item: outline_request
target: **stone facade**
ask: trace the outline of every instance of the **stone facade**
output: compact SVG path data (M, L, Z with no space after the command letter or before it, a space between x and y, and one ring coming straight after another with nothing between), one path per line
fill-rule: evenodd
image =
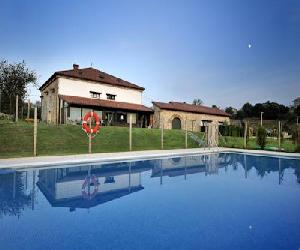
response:
M161 121L163 121L164 127L166 129L172 129L172 122L174 118L179 118L181 122L181 129L186 129L187 127L187 130L196 132L200 131L202 125L203 126L204 126L206 122L216 124L225 123L229 124L231 122L230 121L229 117L215 115L194 113L179 111L167 110L161 109L156 106L154 106L154 110L153 125L154 128L161 128Z
M58 81L56 78L56 80L52 82L49 86L45 87L41 93L41 108L42 106L41 115L41 120L46 122L49 123L58 123L59 109L58 87Z

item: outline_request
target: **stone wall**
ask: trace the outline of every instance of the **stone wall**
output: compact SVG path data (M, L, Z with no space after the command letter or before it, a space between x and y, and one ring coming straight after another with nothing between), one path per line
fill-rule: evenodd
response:
M164 127L166 129L172 129L172 120L175 118L179 118L181 122L181 129L185 129L187 126L187 130L196 132L200 131L200 126L201 126L205 125L203 121L210 121L214 124L217 124L221 122L225 122L229 125L230 121L229 117L218 116L216 115L201 114L193 113L178 111L167 110L163 110L155 106L154 106L153 127L156 128L161 128L161 121L163 121Z
M41 120L44 121L48 123L57 123L58 121L59 108L58 91L58 84L57 80L55 80L41 92L42 99L41 101L42 105L41 116Z

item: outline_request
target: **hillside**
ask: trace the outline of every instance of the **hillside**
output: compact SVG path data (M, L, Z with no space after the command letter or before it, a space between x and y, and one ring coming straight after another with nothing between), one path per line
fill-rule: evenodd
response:
M76 154L81 154L88 153L88 138L79 125L48 125L41 122L38 126L37 151L37 155L53 155ZM31 156L33 155L33 124L23 122L15 123L12 122L8 123L0 123L0 158ZM92 142L92 153L111 152L115 152L128 151L129 147L128 145L129 129L124 127L102 127L97 135ZM161 145L160 138L160 129L153 129L133 128L132 141L132 150L147 150L160 149ZM164 130L164 149L185 148L185 133L181 130ZM197 147L197 144L188 137L188 148Z

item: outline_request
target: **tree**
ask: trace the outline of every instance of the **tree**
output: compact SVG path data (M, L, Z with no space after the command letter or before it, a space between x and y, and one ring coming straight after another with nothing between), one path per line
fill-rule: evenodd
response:
M296 116L300 116L300 105L298 106L294 109L294 113Z
M25 100L24 99L27 93L27 89L30 83L35 85L37 78L36 73L28 68L24 61L20 63L8 63L6 60L0 61L0 83L1 99L1 103L3 103L3 110L11 114L13 113L14 101L17 94L21 100Z
M233 109L232 107L226 107L225 110L226 113L233 115L234 114Z
M225 108L225 112L230 115L232 119L242 119L244 118L239 116L241 115L237 109L230 106L230 107Z
M259 127L257 131L257 143L260 147L263 150L265 147L266 143L266 139L267 135L266 131L264 127Z
M199 99L194 99L193 101L193 105L202 105L203 103L203 101L202 100L198 98Z
M248 102L244 104L242 108L243 113L245 117L252 117L253 115L253 106Z

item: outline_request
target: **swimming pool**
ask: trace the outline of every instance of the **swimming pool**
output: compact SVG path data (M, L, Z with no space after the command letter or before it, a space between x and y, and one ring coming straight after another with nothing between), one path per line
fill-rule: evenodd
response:
M23 170L4 169L0 171L0 249L187 249L300 249L300 160L229 153L212 154L129 162L118 162L112 163Z

